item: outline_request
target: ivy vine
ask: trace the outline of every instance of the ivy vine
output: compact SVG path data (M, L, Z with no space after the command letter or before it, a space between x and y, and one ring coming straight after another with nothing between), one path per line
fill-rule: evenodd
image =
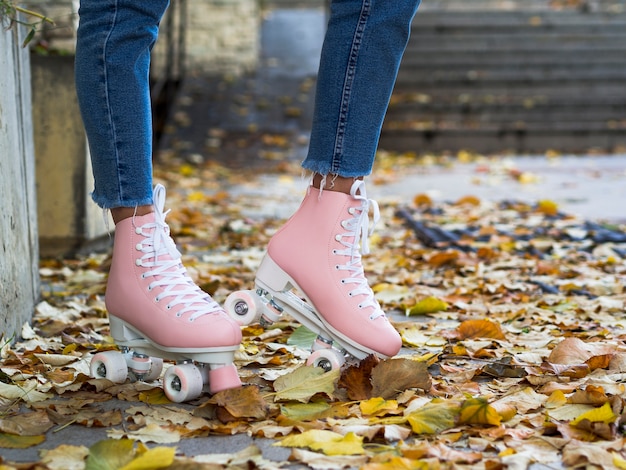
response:
M22 44L23 48L32 40L40 26L45 23L54 24L53 20L42 14L16 5L12 0L0 0L0 24L5 25L7 30L17 25L25 27L30 30L29 31ZM23 16L27 16L30 20L23 19Z

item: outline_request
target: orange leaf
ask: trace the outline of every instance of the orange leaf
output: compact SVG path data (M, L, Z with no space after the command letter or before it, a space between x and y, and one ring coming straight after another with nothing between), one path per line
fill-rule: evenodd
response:
M504 340L505 336L500 327L500 325L489 320L466 320L458 327L458 331L462 339L488 338Z

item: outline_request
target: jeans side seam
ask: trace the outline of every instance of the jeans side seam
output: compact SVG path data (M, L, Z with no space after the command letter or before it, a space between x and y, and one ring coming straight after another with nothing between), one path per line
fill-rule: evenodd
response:
M109 92L109 83L107 69L107 53L109 41L113 33L118 18L119 9L118 0L114 0L113 4L114 8L114 11L109 31L103 43L102 56L104 83L105 100L107 105L106 108L106 115L108 120L108 124L113 141L117 143L117 136L115 124L112 114ZM119 201L125 200L121 193L122 187L119 168L120 159L119 152L116 144L113 147L117 170L116 175L118 187L120 192L119 197Z
M348 111L355 74L359 52L367 21L369 17L371 8L371 0L363 0L361 9L352 42L348 58L340 107L340 112L337 127L330 172L335 174L339 172L340 162L342 157L344 140L345 136Z

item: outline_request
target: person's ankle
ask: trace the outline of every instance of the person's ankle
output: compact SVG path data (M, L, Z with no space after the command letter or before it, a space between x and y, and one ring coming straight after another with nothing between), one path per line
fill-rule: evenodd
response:
M355 180L364 179L361 177L343 177L335 175L327 175L315 174L312 181L313 187L319 189L345 193L346 194L350 194L352 186ZM322 188L319 187L323 184Z
M154 207L151 205L143 205L145 206L129 207L119 207L111 209L111 215L116 226L118 223L127 218L131 217L135 215L139 216L146 215L154 211Z

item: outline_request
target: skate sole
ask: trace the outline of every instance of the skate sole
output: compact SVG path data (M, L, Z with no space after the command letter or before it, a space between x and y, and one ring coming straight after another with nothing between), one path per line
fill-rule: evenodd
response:
M269 293L274 301L291 316L300 323L315 333L332 340L357 359L362 359L372 354L382 358L389 357L354 341L328 323L322 316L318 314L313 302L307 296L294 280L277 265L267 254L259 267L255 281L256 287ZM291 287L296 289L305 297L306 302L291 292ZM266 283L268 279L272 281Z
M173 348L160 345L139 332L127 322L109 314L109 322L112 336L116 344L120 347L126 347L147 355L180 362L188 360L211 365L223 365L233 363L235 352L239 350L239 345L210 348Z

